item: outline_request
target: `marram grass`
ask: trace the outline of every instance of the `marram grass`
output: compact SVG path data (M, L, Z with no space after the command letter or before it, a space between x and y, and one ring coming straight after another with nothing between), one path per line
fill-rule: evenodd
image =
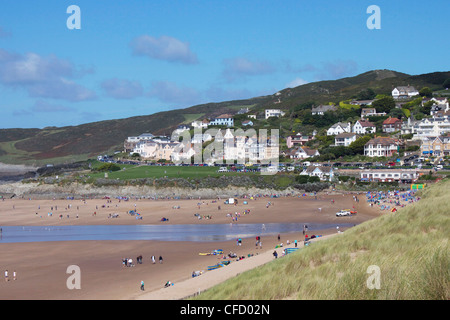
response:
M317 299L321 300L340 299L363 300L448 300L450 296L449 284L450 280L449 245L448 239L450 232L450 180L444 180L421 191L421 200L402 209L395 213L389 213L359 225L338 236L316 242L309 246L253 270L248 271L208 290L195 298L204 300L224 300ZM379 288L370 288L368 281L372 273L368 273L368 266L375 266L379 268Z

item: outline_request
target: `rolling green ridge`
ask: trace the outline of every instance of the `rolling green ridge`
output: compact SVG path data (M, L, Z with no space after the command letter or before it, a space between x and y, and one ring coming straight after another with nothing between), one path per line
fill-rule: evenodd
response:
M390 94L393 87L403 85L412 85L419 89L426 86L434 90L442 89L443 82L450 77L450 72L438 72L413 76L389 70L374 70L356 76L337 80L316 82L282 90L278 94L233 101L202 104L183 109L160 112L153 114L120 119L102 121L89 123L76 126L24 129L20 128L12 129L0 129L0 162L6 163L42 165L48 163L56 164L82 160L101 154L122 150L124 140L129 136L135 136L146 132L169 135L179 124L187 124L196 119L202 119L206 117L212 117L225 113L235 114L241 107L251 107L251 113L262 112L267 108L278 108L288 112L298 105L312 101L317 104L334 103L353 98L361 91L370 88L374 90L376 94Z

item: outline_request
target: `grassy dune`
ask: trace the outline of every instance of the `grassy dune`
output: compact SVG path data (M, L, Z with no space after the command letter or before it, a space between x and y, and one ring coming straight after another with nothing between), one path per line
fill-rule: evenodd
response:
M254 300L265 299L308 299L393 300L425 299L430 300L448 300L450 296L449 282L450 278L449 247L448 239L450 232L450 206L449 202L450 180L444 180L422 191L422 200L400 210L396 213L389 213L355 227L342 234L317 242L310 246L258 268L244 273L196 297L203 300L212 299L221 300L234 299ZM371 277L373 272L368 273L368 267L373 265L378 266L380 273L380 289L369 289L367 283L374 284Z

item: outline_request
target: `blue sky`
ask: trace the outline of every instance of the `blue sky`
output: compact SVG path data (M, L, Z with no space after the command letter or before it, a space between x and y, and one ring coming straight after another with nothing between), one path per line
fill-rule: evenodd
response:
M330 80L359 74L374 69L389 69L410 74L417 74L449 70L449 24L450 0L421 1L383 0L308 1L300 0L196 0L47 0L43 1L3 0L0 5L0 128L37 128L72 125L102 120L123 118L186 107L203 103L247 98L274 93L284 88L321 80ZM81 29L68 29L66 22L71 15L66 12L69 5L77 5L81 11ZM366 22L372 14L366 12L370 4L380 7L381 29L368 29Z

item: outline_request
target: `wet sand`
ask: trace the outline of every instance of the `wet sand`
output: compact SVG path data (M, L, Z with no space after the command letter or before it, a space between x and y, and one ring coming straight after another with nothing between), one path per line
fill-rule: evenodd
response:
M300 229L298 233L281 234L281 241L275 235L262 237L262 249L255 247L255 238L243 239L242 246L237 246L236 241L213 242L135 241L75 241L19 243L0 243L0 299L86 299L90 300L101 299L177 299L193 293L182 291L182 282L188 280L188 284L193 281L198 288L190 288L195 292L204 286L199 283L213 284L208 279L207 273L218 275L220 271L225 278L233 276L232 269L250 268L267 261L267 255L272 253L276 244L304 240ZM359 223L384 214L367 204L361 193L359 202L355 202L351 195L322 195L317 196L271 198L239 199L237 205L225 205L222 200L138 200L120 201L115 199L65 200L32 200L6 199L0 202L0 226L28 226L33 225L50 226L65 225L154 224L267 223L286 222L339 224L344 223ZM200 252L210 252L216 249L223 249L225 254L233 252L246 258L242 260L230 259L230 266L207 272L207 267L223 260L221 256L200 256ZM81 271L81 289L68 290L66 283L71 274L67 274L67 268L72 265L79 266ZM121 258L132 258L135 263L138 255L143 255L143 264L137 264L133 267L123 267ZM335 212L342 209L354 209L358 211L357 215L346 217L336 217ZM151 293L162 288L168 279L176 285L163 292L173 292L165 295ZM313 231L320 235L336 234L336 229ZM134 209L142 216L142 221L126 213ZM191 279L192 271L206 271L202 276ZM4 270L9 270L9 282L4 279ZM236 216L236 212L241 213L236 222L229 215ZM141 281L145 282L145 291L140 290ZM150 262L153 254L156 258L156 264ZM163 264L157 262L160 254L163 258ZM17 274L17 280L12 280L14 270ZM162 217L169 218L165 223L160 221ZM108 218L114 214L118 214L119 218ZM245 210L250 210L249 214L243 214ZM197 213L204 218L198 220ZM178 284L179 292L175 293Z

